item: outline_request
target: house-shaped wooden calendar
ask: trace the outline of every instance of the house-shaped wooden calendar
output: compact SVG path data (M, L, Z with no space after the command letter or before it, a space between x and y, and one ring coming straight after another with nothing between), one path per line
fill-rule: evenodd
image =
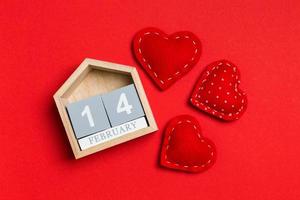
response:
M85 59L76 70L59 89L54 96L55 101L64 126L75 157L77 159L113 146L133 139L155 131L158 129L150 107L141 82L137 71L134 67L90 59Z

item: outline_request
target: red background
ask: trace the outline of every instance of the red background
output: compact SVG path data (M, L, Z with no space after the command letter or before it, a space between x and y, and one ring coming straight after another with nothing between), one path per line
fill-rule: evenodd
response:
M153 0L148 2L138 1L113 0L101 1L6 1L1 0L0 7L0 96L0 139L1 143L0 164L0 198L5 199L21 197L35 199L80 199L155 199L219 199L293 200L300 199L300 135L299 131L300 109L300 46L300 9L299 1L275 0L263 1L259 0L187 1ZM157 132L79 160L74 159L61 122L52 97L55 92L81 62L86 57L137 66L160 130ZM199 62L191 72L165 92L160 92L133 59L130 49L132 38L135 32L147 26L155 26L169 33L182 30L193 31L203 43L203 52ZM242 77L241 88L247 92L249 102L248 109L240 120L230 123L223 123L197 111L188 104L188 98L196 81L205 65L222 58L230 60L239 67ZM215 142L218 152L218 157L214 166L206 172L199 174L188 174L169 170L159 167L158 160L163 128L169 119L180 114L191 114L199 120L204 134Z

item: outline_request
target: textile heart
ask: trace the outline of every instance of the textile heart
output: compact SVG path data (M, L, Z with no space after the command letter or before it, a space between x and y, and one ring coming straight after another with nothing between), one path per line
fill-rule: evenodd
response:
M226 60L221 60L208 65L207 67L196 84L190 100L193 105L199 109L213 116L223 120L230 121L239 119L246 109L247 105L247 98L245 93L239 89L240 79L240 75L238 70L236 66L232 63Z
M165 133L161 151L161 157L160 161L163 166L173 169L180 170L188 172L196 173L204 171L211 167L214 164L216 156L216 152L214 143L208 139L202 136L201 128L198 122L194 117L187 115L181 115L174 118L168 123Z
M188 73L198 61L201 53L201 44L199 40L193 33L185 31L179 32L169 35L156 28L145 28L138 32L135 36L133 40L133 51L135 56L137 60L144 69L152 79L157 86L162 90L164 90L168 88L178 80Z

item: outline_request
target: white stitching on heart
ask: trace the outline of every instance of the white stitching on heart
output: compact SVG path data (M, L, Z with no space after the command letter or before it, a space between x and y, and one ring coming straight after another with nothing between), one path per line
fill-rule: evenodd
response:
M165 84L165 81L171 81L176 76L183 72L178 71L174 74L170 76L165 80L162 80L153 69L152 67L143 56L141 46L142 38L141 36L138 40L139 47L138 48L138 52L142 57L142 61L146 64L150 71L154 74L154 78L158 80L161 84ZM199 51L198 50L196 41L192 40L193 45L195 48L194 54L190 61L194 61L196 55ZM144 33L144 35L143 36L151 34L160 35L160 33L156 32L152 32L151 31ZM191 37L189 36L176 36L175 39L180 39L184 38L188 39ZM188 63L186 64L185 64L183 68L185 69L189 67L191 65ZM164 36L163 38L167 40L169 39L168 37Z
M176 166L180 166L185 168L192 167L196 168L198 167L202 167L202 168L206 166L211 163L212 159L212 158L214 155L214 153L212 149L212 146L206 143L206 141L203 139L202 138L199 131L195 125L193 125L193 128L197 131L197 135L201 142L207 144L208 148L211 149L211 159L210 159L205 163L200 166L198 165L189 166L187 165L181 165L178 163L172 162L168 160L167 154L167 150L168 150L170 146L169 142L170 144L171 137L174 133L175 127L172 128L170 134L168 138L168 143L166 147L165 157L166 163L175 165ZM191 121L189 120L185 120L183 121L179 121L175 126L179 125L185 122L191 124Z
M226 114L209 107L210 106L204 105L201 101L200 103L197 99L193 99L193 97L192 96L191 101L195 101L197 107L199 107L199 104L201 104L204 108L205 111L210 110L208 109L212 110L212 114L214 115L217 113L218 113L222 114L218 116L218 117L222 119L224 117L221 115L227 115L227 116L231 117L234 115L238 115L240 114L245 107L242 105L236 113L230 113ZM242 95L238 90L238 85L240 82L239 77L236 73L237 73L237 71L236 67L233 67L233 71L235 74L232 75L232 77L236 76L234 77L239 81L234 85L234 89L238 94L239 96L243 96ZM207 81L207 77L208 77L210 73L214 73L212 72L220 67L219 66L223 65L224 63L220 62L217 65L212 68L211 72L207 71L205 75L206 75L202 82L203 83ZM231 68L231 64L227 62L225 64L226 65ZM198 90L202 90L204 89L202 85L198 88ZM241 102L243 105L245 102L245 100L243 98ZM197 95L199 94L195 94L194 98L197 98ZM215 78L218 75L214 74L213 74ZM216 96L217 100L219 97L217 94ZM228 100L224 100L225 105L227 101ZM211 85L214 85L213 81L212 83L211 81ZM230 86L232 86L232 83L229 83ZM237 96L234 96L235 99L237 99ZM229 92L227 92L227 95L229 95ZM234 105L232 105L232 108L234 108ZM235 119L239 119L238 118L237 116L236 117ZM226 72L226 70L223 71ZM222 77L221 79L223 79Z

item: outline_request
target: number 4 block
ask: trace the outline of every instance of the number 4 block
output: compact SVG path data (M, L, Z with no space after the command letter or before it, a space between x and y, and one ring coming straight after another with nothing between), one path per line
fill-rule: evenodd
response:
M105 110L103 103L101 99L101 96L96 96L90 98L73 103L67 105L67 110L72 123L73 129L75 133L76 138L78 139L97 132L110 128L110 124L107 116Z
M102 95L102 99L109 118L110 122L112 126L116 126L129 121L136 119L145 115L144 111L134 85L132 84L130 85L129 85L113 91L109 93Z

